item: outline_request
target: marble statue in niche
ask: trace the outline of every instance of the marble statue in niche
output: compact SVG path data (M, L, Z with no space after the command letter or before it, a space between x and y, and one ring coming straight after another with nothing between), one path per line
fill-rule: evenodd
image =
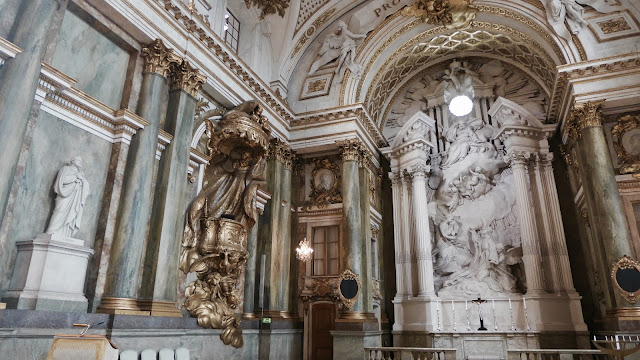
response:
M462 62L455 60L449 64L449 68L444 70L442 85L444 90L444 100L448 103L453 98L458 95L466 95L471 98L474 98L473 83L473 78L477 77L477 73L472 70L467 62Z
M449 146L446 154L441 154L441 162L431 164L433 171L431 177L437 179L435 192L429 204L429 211L433 225L435 243L433 249L435 287L439 295L456 297L471 296L492 296L517 292L523 284L523 279L518 277L518 268L522 255L520 235L517 222L515 204L516 200L512 173L490 140L496 129L479 118L466 117L451 125L445 133Z
M248 101L225 113L221 120L206 119L212 123L207 125L211 132L208 146L212 151L212 157L205 171L205 186L189 206L187 211L179 267L184 273L195 272L198 278L187 287L184 306L192 316L196 316L200 327L222 329L221 338L224 344L241 347L243 342L239 320L234 311L240 303L237 282L248 257L246 246L247 234L255 224L258 214L256 195L258 187L265 183L266 156L270 131L268 122L257 102Z
M67 237L72 237L79 230L85 203L90 191L90 186L88 181L82 171L82 157L76 156L71 159L69 164L62 167L59 171L54 184L54 191L56 194L55 207L47 228L46 233L54 236Z
M589 6L601 13L609 13L616 10L615 6L611 4L608 0L547 0L543 2L547 15L547 19L558 35L564 38L568 41L571 41L571 35L579 33L584 26L589 24L584 18L584 6ZM564 25L565 19L569 28L569 32Z
M330 34L325 38L321 47L318 53L318 58L313 62L309 71L310 75L314 74L319 68L337 59L337 66L334 71L337 76L342 77L346 68L349 68L352 72L356 74L360 72L360 68L354 61L355 53L357 46L356 40L365 38L367 34L354 34L347 29L347 25L344 21L340 20L334 33Z

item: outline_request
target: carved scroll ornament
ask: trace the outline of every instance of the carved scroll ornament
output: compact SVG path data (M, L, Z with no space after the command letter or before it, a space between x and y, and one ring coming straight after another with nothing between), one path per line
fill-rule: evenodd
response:
M247 234L254 225L257 218L256 195L259 186L265 182L266 155L270 132L266 117L261 115L261 109L254 100L244 103L229 111L215 124L211 121L212 134L209 145L214 153L205 173L205 187L189 206L186 218L180 262L180 268L184 273L195 272L199 278L188 286L184 306L192 316L196 316L199 326L224 329L220 336L224 343L240 348L243 344L242 333L234 310L239 303L236 282L247 260L246 241Z
M405 16L411 16L420 17L425 22L436 25L441 25L448 29L454 29L463 30L471 27L471 22L475 19L477 11L476 7L472 5L475 0L417 0L414 4L403 9L402 14Z
M612 129L613 145L617 155L620 167L620 174L638 173L640 170L640 116L635 116L627 115L620 118L617 123Z

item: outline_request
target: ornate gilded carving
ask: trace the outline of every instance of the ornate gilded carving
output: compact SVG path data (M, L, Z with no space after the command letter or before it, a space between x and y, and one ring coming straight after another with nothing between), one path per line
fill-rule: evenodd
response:
M314 168L312 171L310 185L311 189L310 198L310 202L307 207L311 205L317 206L322 208L330 204L338 203L342 202L341 191L340 193L341 183L340 169L338 165L328 159L324 158L325 159L314 159L313 162Z
M276 138L270 141L269 146L269 158L274 158L278 161L282 163L286 169L292 170L294 161L296 157L292 150L290 146L280 140Z
M167 78L172 67L180 63L183 60L171 49L167 48L162 40L156 39L154 42L142 48L141 55L145 61L143 73L155 73Z
M637 261L625 255L617 260L612 266L611 277L616 287L623 297L632 304L637 304L640 294L640 286L638 286L638 280L640 277L640 263Z
M360 293L361 285L358 275L354 273L351 270L345 269L338 279L338 293L340 304L342 309L352 309L355 304ZM343 285L348 282L353 283L354 281L357 288L355 290L355 294L349 292L355 289L347 289L347 286Z
M618 119L618 123L612 128L613 145L617 155L620 167L620 174L636 173L640 171L640 116L626 115Z
M362 152L365 147L359 139L354 138L352 139L343 140L335 141L340 149L341 153L342 153L343 161L360 161L362 156Z
M600 28L604 34L608 34L628 30L632 29L624 18L620 17L620 18L613 19L603 22L596 23Z
M416 3L403 9L402 14L405 16L412 16L419 17L421 20L430 24L441 25L448 29L466 29L470 27L471 23L475 18L478 10L472 4L474 0L417 0Z
M588 102L580 104L575 104L568 117L567 123L567 127L565 131L569 131L569 136L575 138L580 138L579 133L585 128L602 126L602 108L604 104L604 101L600 101L596 102Z
M261 9L260 19L264 19L268 15L278 13L279 17L284 17L285 13L285 9L289 6L289 0L245 0L245 3L248 9L253 5Z
M172 84L171 89L175 90L179 89L184 91L195 97L206 80L206 76L202 75L199 70L192 67L188 61L184 60L179 64L172 68L171 73Z
M258 216L256 201L258 187L265 182L266 155L270 130L266 118L261 115L261 110L256 101L248 101L227 112L220 120L213 124L213 129L209 147L213 150L213 156L205 172L205 187L189 206L186 217L180 262L180 268L184 273L196 272L198 279L188 286L184 306L192 316L197 316L199 326L224 329L220 336L225 344L241 347L243 343L239 320L234 312L239 302L236 292L236 283L248 256L246 249L246 237L249 230L253 227Z

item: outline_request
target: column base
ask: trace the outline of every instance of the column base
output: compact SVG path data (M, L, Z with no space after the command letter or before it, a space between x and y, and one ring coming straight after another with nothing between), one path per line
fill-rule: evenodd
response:
M603 319L600 320L602 329L607 332L635 332L640 328L640 307L624 307L622 308L611 309L607 311L607 316ZM607 333L608 336L612 334Z
M378 330L378 324L377 320L372 313L357 313L354 315L349 315L350 319L339 318L335 320L335 330L330 332L333 338L333 359L346 360L361 360L366 347L380 347L382 332ZM354 317L360 317L363 319L351 319ZM372 316L374 320L370 320Z
M40 234L34 240L16 242L17 248L16 264L9 289L4 295L4 300L10 308L37 310L87 312L88 302L83 292L89 256L93 255L93 250L84 246L84 240L54 236L50 234Z
M176 303L168 301L148 300L144 300L127 298L103 297L99 306L96 310L97 313L101 313L123 315L150 316L177 317L183 317L182 312L176 308Z

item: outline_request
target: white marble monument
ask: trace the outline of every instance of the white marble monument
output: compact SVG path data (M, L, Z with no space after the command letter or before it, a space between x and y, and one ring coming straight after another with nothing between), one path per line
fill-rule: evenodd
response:
M90 191L89 184L82 171L82 159L78 155L59 170L54 186L54 190L56 194L55 207L46 232L31 240L17 242L16 264L10 286L4 297L9 306L21 309L32 309L85 312L87 308L87 300L84 294L84 286L88 261L94 250L84 246L85 241L71 237L80 229L83 208Z

